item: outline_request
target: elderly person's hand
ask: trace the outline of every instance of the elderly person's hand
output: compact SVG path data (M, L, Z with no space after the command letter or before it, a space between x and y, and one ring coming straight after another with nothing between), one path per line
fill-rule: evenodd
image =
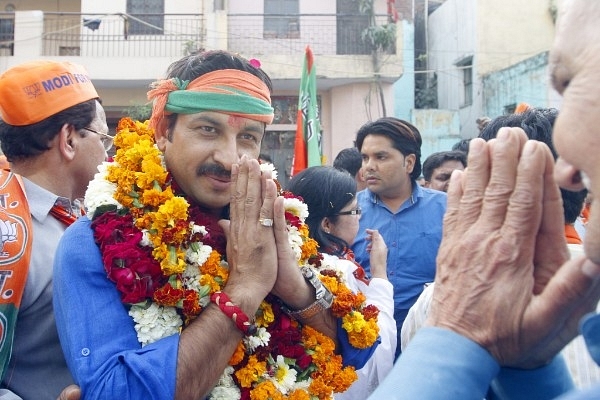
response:
M58 400L80 400L81 398L81 391L78 385L69 385L62 391L57 399Z
M479 139L472 139L469 152L468 169L464 172L454 171L448 194L448 207L444 222L444 233L437 259L436 285L427 324L449 329L475 341L488 350L501 365L525 368L537 367L550 361L577 333L577 322L583 314L594 309L600 295L598 280L599 267L583 259L569 261L564 236L564 225L560 192L553 180L553 158L545 144L527 138L521 128L501 128L496 139L487 143Z

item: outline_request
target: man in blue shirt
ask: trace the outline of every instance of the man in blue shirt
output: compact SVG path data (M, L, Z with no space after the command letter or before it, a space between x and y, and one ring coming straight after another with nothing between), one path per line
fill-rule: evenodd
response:
M585 255L568 260L559 188L553 183L553 177L564 189L600 191L600 164L597 157L600 147L598 137L600 92L595 89L600 81L600 31L596 28L600 13L600 3L580 0L561 3L557 26L557 36L549 58L553 85L563 96L563 103L554 127L553 138L559 157L553 170L553 157L545 144L527 138L521 128L501 128L496 139L486 143L479 139L471 140L467 172L453 172L448 195L448 206L432 304L426 327L418 331L386 380L372 395L372 399L483 399L490 384L501 399L548 399L563 395L561 399L600 399L600 386L596 385L582 392L575 392L565 365L557 354L581 330L594 361L600 362L600 315L588 314L596 308L600 295L600 208L594 199L584 242Z
M393 117L385 117L376 121L367 123L357 131L356 145L362 156L363 174L368 188L358 193L358 204L362 211L359 233L352 247L357 260L369 273L369 243L366 238L366 229L377 229L383 237L388 247L388 276L394 287L395 317L399 336L405 316L424 288L424 284L433 281L436 267L435 262L442 232L442 221L446 206L446 193L424 188L417 184L416 179L421 175L420 151L422 140L418 129L408 122ZM395 354L399 355L399 345Z
M257 159L266 125L272 122L271 79L247 60L230 52L215 50L184 57L170 66L167 79L156 82L149 94L154 103L150 126L124 121L117 137L120 159L132 163L119 170L115 164L104 165L91 183L85 197L88 213L71 226L59 242L54 265L54 303L57 329L68 366L85 399L204 399L217 385L222 398L235 398L254 378L246 375L235 382L227 367L242 338L259 332L252 319L268 294L276 295L287 307L285 313L332 339L344 361L358 369L364 365L376 345L364 349L353 346L340 320L332 312L331 294L315 274L302 274L287 237L283 200L269 174L262 175ZM182 303L185 308L202 297L187 294L204 285L201 276L213 275L199 268L216 269L212 262L222 267L220 255L227 255L227 273L214 272L214 280L224 283L200 307L183 330L178 329L183 321L178 315L152 307L136 307L161 294L154 287L177 273L184 277L175 284L179 290L184 279L192 284ZM152 182L155 198L168 220L156 247L133 221L148 204L136 191ZM145 172L136 172L136 184L120 181L135 194L129 198L115 194L120 184L111 185L106 177L110 174L124 176L126 169L144 164ZM178 232L188 232L182 242L190 242L185 261L176 253L184 249L173 241ZM179 258L185 264L183 272L163 274L161 268L177 266ZM265 363L255 361L256 369L246 368L257 377L266 372ZM160 262L153 255L163 245L170 248ZM153 142L142 137L153 132L159 154L152 156ZM195 237L201 232L207 244L202 251ZM165 179L164 190L157 181ZM216 254L216 262L207 261ZM106 212L95 213L103 206ZM128 136L133 131L138 139Z

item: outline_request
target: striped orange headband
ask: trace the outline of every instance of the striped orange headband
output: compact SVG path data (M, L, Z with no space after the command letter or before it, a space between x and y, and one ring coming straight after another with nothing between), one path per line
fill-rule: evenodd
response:
M164 117L173 113L190 114L205 111L221 112L270 124L274 116L274 111L271 105L270 92L266 84L256 76L247 72L235 69L224 69L210 72L202 75L191 82L174 78L158 81L152 84L152 88L148 93L148 99L153 101L152 116L150 120L150 126L157 129L165 123Z

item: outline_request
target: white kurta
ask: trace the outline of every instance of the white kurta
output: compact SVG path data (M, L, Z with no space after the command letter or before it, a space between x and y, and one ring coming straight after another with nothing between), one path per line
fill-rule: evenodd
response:
M323 266L330 265L335 265L337 270L341 270L344 274L347 286L355 293L359 291L365 295L367 304L371 304L377 307L380 311L378 318L379 333L381 341L374 353L364 366L357 371L358 379L346 392L334 394L335 400L345 400L366 399L384 379L391 370L393 366L397 339L396 324L393 316L394 312L393 287L389 281L381 278L373 278L368 285L356 279L352 273L358 268L353 262L330 255L324 254Z

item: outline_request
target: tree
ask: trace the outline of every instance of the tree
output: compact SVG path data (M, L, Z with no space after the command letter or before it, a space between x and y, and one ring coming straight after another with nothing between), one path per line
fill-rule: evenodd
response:
M383 116L387 116L385 101L381 84L381 77L380 73L382 64L382 55L387 54L394 53L396 45L396 24L398 17L392 0L387 0L388 10L388 18L387 23L379 25L378 26L374 9L374 0L359 0L359 11L369 16L369 25L361 34L362 41L370 47L371 51L376 89L379 95L382 106Z

